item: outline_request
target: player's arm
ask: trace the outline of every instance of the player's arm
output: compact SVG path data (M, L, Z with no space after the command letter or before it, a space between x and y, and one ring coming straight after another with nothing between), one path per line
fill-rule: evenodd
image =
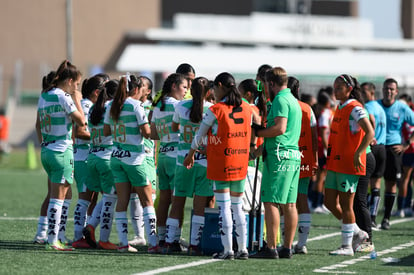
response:
M42 143L43 140L41 132L40 120L39 115L37 112L36 122L35 124L36 132L39 143Z
M286 132L287 124L287 119L286 117L282 117L278 116L274 118L274 125L270 127L269 128L256 130L256 136L261 137L269 138L274 137L281 135L282 135Z

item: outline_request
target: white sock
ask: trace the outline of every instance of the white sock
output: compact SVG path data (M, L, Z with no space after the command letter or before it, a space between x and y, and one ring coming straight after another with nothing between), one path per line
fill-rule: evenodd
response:
M49 244L54 244L58 241L58 237L59 227L61 216L63 203L64 201L63 200L55 199L50 199L47 212L48 226L48 230L47 235Z
M178 227L178 229L176 231L175 238L174 236L174 241L176 241L180 242L181 237L182 233L182 227Z
M302 247L306 245L310 229L311 223L311 214L308 213L298 214L298 241L297 245L298 247Z
M231 209L233 213L233 218L234 220L236 237L239 251L247 251L247 237L246 218L245 214L242 208L243 202L242 197L237 197L231 196Z
M65 199L63 203L61 215L61 220L59 226L59 228L58 239L65 243L66 240L66 226L68 217L69 209L71 201L70 199Z
M219 228L221 236L221 241L224 248L224 253L228 252L232 250L232 243L233 227L231 209L231 204L230 193L229 192L225 193L215 193L216 199L216 203L220 211L219 216Z
M96 205L93 211L91 216L89 217L88 224L92 225L96 229L100 222L100 218L103 204L103 200L100 200Z
M353 227L354 233L352 234L356 235L359 234L359 233L361 230L356 223L353 223Z
M156 223L156 219L155 210L153 206L148 206L143 209L144 217L145 231L148 242L150 247L156 246L157 244Z
M140 236L138 237L144 238L144 230L143 213L143 209L138 196L135 192L130 195L130 209L131 221L135 236Z
M342 228L341 232L342 238L342 244L343 246L352 247L352 243L353 235L354 224L342 224Z
M116 202L117 200L117 195L105 194L104 194L102 199L103 203L100 220L100 241L104 242L108 242L112 227L114 211Z
M125 211L121 212L115 212L116 227L118 234L119 239L121 247L129 245L128 244L128 223L127 212Z
M202 216L193 215L192 220L191 228L190 243L191 245L198 246L198 245L201 240L202 235L204 227L205 222L205 218L206 217Z
M36 236L42 238L46 238L48 225L47 218L47 216L39 216L37 230Z
M90 202L86 200L80 199L79 199L76 205L74 213L74 241L76 241L82 238L83 236L82 230L85 227L86 215L87 210L90 204Z
M282 245L284 242L285 230L284 215L281 215L280 218L280 234L281 232L280 237L281 240L280 241Z
M166 226L157 226L158 237L159 241L165 241L166 235Z
M177 219L171 218L169 217L166 222L167 228L166 235L166 239L165 239L167 243L173 243L175 240L179 226L179 220Z

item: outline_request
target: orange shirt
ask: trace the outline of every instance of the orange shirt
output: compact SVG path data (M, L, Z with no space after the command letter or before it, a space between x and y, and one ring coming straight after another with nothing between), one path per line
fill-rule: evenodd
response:
M302 155L301 163L300 178L312 177L312 170L316 163L315 154L313 148L312 138L311 121L311 113L312 115L311 107L307 104L298 100L300 106L302 111L302 116L301 133L300 138L298 143L299 147L299 151L301 151Z
M250 108L251 107L253 112L258 115L260 114L260 110L259 109L256 105L252 104L250 104ZM264 138L262 137L257 137L256 146L258 147L264 143ZM262 120L265 118L261 117Z
M0 140L7 141L9 136L9 121L6 116L4 116L0 115Z
M353 161L354 156L357 149L361 143L365 133L361 128L354 135L350 130L350 116L354 107L358 106L363 107L358 101L354 100L348 103L347 105L340 109L338 108L335 113L332 121L329 141L327 161L327 169L336 172L355 175L365 175L366 157L366 153L365 149L361 156L361 160L364 166L362 171L358 171L354 168Z
M251 122L252 110L248 103L242 102L241 106L234 108L221 101L209 108L216 117L218 126L216 135L212 135L211 128L208 133L207 158L207 178L216 181L236 181L246 179L249 158L249 154L251 134Z

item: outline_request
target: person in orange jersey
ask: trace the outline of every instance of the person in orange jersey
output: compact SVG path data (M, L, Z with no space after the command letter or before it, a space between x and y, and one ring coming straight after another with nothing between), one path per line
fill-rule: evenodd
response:
M311 213L308 204L308 189L311 177L315 175L318 167L318 139L316 118L311 106L299 100L299 89L300 85L299 80L291 76L288 79L288 87L295 98L298 99L298 102L302 111L302 117L301 132L299 140L299 149L302 154L298 190L298 196L296 205L298 210L298 242L294 247L295 254L307 254L307 249L306 244L310 229L311 223Z
M214 81L214 90L217 103L209 108L192 143L191 148L183 164L190 169L194 163L194 154L203 140L207 137L207 178L213 181L213 188L219 210L219 224L222 244L224 248L223 252L214 254L213 258L231 260L235 258L242 259L248 259L248 253L246 247L247 238L245 214L242 209L242 197L244 190L249 158L249 151L251 140L251 130L252 110L248 103L244 102L237 88L234 78L231 74L225 72L218 75ZM233 227L232 212L234 219L238 250L235 256L232 249Z
M337 249L330 252L330 255L338 255L353 256L354 254L352 247L354 241L362 241L366 236L366 232L361 231L356 224L353 208L353 204L359 177L366 174L366 149L374 137L374 131L372 127L367 114L364 109L360 86L357 80L353 77L344 73L336 78L334 84L334 90L336 98L340 101L331 124L331 131L329 139L327 158L327 174L325 186L325 204L335 217L342 222L342 245Z

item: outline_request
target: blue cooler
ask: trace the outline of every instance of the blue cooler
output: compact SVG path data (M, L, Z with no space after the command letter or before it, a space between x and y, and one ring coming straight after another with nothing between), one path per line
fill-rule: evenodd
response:
M221 243L221 238L218 225L219 221L219 209L207 208L205 210L205 223L201 240L199 245L201 250L204 255L211 255L223 251L223 247ZM263 234L264 216L262 212L261 219L261 231L259 240L256 240L255 235L256 237L255 231L253 234L249 234L248 230L249 228L249 214L246 214L247 238L247 244L249 244L248 236L250 235L254 236L253 241L257 242L260 248L263 244ZM233 244L235 245L237 244L235 236L233 238ZM254 232L256 229L256 218L254 221Z

